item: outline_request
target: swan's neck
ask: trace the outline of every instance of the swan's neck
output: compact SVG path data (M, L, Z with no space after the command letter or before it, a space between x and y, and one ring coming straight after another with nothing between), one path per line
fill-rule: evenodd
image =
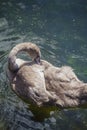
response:
M31 58L37 62L40 60L41 55L40 50L35 44L29 43L22 43L17 45L11 50L11 51L8 58L8 66L11 71L17 71L21 66L22 65L23 65L25 61L17 59L17 57L16 57L19 52L21 51L25 51L29 54Z

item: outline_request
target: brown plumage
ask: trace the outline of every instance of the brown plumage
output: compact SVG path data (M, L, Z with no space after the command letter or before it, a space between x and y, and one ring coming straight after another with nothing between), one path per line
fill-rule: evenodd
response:
M55 99L55 95L53 98L53 95L46 90L45 82L44 73L43 74L44 69L42 65L40 65L40 56L41 56L39 48L34 44L30 43L22 43L17 45L11 50L11 51L8 57L8 68L7 72L9 80L11 84L13 91L19 96L25 100L29 101L38 105L39 106L40 106L49 102L53 101ZM33 59L32 62L26 61L23 60L16 57L19 51L27 51L32 59Z
M22 43L15 46L10 53L8 59L8 74L9 80L11 84L12 88L17 95L26 100L36 104L39 106L50 105L54 105L60 107L74 107L82 105L87 103L87 84L79 80L73 71L71 67L65 66L59 68L54 66L48 62L40 59L41 57L40 49L34 44L30 43ZM33 60L31 62L22 60L23 59L17 59L16 55L21 51L27 51Z

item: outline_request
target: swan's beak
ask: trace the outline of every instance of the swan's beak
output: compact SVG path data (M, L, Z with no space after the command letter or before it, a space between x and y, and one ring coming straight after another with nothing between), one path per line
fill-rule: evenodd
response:
M34 59L35 62L40 65L41 64L39 55L38 57Z

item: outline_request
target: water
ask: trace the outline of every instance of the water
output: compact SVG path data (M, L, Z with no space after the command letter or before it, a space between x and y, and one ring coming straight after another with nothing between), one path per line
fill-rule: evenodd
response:
M27 104L17 97L12 91L8 83L6 75L7 57L12 47L21 42L30 41L36 43L41 49L43 59L47 60L52 63L56 66L66 65L70 65L74 70L78 77L85 82L87 82L87 42L86 44L87 38L87 1L79 0L28 0L30 1L24 0L17 1L13 0L0 0L0 130L87 130L87 108L66 109L60 110L53 108L41 108ZM25 55L21 56L25 58Z

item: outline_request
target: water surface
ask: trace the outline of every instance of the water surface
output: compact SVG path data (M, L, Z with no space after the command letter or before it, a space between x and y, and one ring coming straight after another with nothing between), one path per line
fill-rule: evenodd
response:
M6 75L7 57L12 47L21 42L27 41L36 43L41 49L42 54L42 58L52 63L56 66L68 65L72 67L79 78L85 82L87 82L87 35L87 2L82 0L28 0L30 1L24 0L17 1L13 0L0 0L0 130L58 130L87 130L87 108L81 108L57 110L54 108L50 108L48 109L44 108L40 109L35 106L30 106L32 105L27 104L16 96L11 89L8 82ZM22 55L22 58L25 58L25 55Z

